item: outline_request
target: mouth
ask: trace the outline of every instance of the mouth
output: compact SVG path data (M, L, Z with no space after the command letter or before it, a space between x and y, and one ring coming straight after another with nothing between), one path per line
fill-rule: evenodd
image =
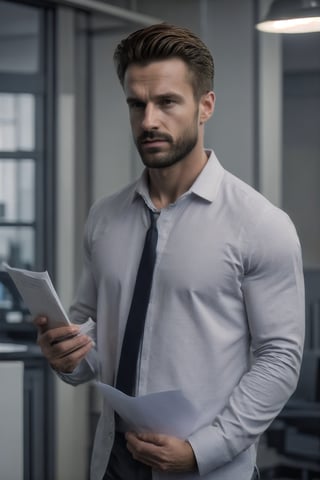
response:
M142 149L143 148L147 148L145 149L151 148L155 148L163 146L163 144L168 143L166 140L162 139L158 139L154 138L156 139L148 139L141 142Z

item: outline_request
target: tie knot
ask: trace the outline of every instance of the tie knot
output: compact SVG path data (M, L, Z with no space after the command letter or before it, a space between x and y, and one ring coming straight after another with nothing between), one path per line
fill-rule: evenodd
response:
M150 227L153 228L156 226L157 221L158 213L153 211L149 208L148 209L150 217Z

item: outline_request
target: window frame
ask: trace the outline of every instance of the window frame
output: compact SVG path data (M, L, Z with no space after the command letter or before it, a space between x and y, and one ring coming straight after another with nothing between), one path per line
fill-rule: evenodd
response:
M14 3L38 8L39 16L39 38L38 61L39 73L0 73L0 94L30 94L35 96L35 141L34 150L0 151L0 161L11 159L18 161L24 159L32 159L35 163L35 189L34 193L35 199L35 217L33 222L0 220L0 229L8 227L16 228L25 227L31 227L34 232L34 269L40 270L47 269L54 278L55 255L54 248L54 182L55 175L54 168L54 128L55 122L54 99L54 79L53 75L54 67L54 11L50 7L50 3L46 4L41 3L41 9L38 2L29 2L22 1Z

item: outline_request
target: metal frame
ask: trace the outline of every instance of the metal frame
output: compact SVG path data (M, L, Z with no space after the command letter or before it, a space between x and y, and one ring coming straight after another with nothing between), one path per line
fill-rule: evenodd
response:
M55 119L54 96L55 91L54 76L54 14L52 2L29 0L11 1L13 2L38 8L40 15L40 35L41 39L39 51L39 74L0 74L1 92L6 93L30 93L35 95L35 146L33 151L0 152L0 160L32 158L35 162L36 166L35 192L36 200L35 222L0 222L0 227L32 227L35 237L34 243L36 268L49 270L51 275L54 276L55 253L54 248L54 180L55 176L54 167L54 155L55 135L54 131ZM36 477L30 480L40 479L53 480L55 473L55 449L54 394L53 375L49 367L45 365L43 386L45 421L40 427L42 429L40 433L45 439L43 446L44 460L41 471L37 470ZM25 336L31 325L15 325L14 335ZM23 478L29 480L29 470L27 469ZM6 332L2 326L2 332Z
M135 24L139 24L147 26L150 25L163 22L163 20L147 15L134 11L115 6L98 0L52 0L57 4L62 5L71 6L75 8L87 10L93 12L93 11L109 15L116 18L130 22Z

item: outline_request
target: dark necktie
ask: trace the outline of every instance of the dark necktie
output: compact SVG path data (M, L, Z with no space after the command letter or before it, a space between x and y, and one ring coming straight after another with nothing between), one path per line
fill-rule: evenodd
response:
M154 267L156 256L156 250L158 235L155 214L149 209L151 224L146 234L145 242L139 266L133 295L122 346L116 384L116 388L129 395L133 394L136 378L137 360L141 341L143 334L146 314L149 302Z

